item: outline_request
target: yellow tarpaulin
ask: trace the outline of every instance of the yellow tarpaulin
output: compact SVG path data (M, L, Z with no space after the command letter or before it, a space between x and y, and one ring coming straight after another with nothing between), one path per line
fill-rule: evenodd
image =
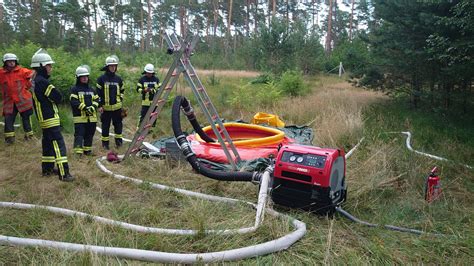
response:
M285 123L281 120L279 118L277 115L260 112L259 112L255 114L252 121L253 124L266 124L270 126L278 127L283 128L281 127L285 127Z

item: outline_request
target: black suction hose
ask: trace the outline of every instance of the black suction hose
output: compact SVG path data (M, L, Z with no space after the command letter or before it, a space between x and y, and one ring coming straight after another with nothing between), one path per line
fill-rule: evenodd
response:
M180 119L180 107L182 107L188 119L192 117L191 124L195 123L200 130L202 131L189 103L185 97L181 96L177 96L173 102L172 111L172 126L175 138L181 150L189 163L190 163L194 170L203 175L210 178L222 181L259 181L260 177L260 173L256 172L240 172L236 171L224 172L213 170L209 168L201 166L201 165L196 156L193 152L181 128ZM194 129L198 132L195 126L193 125ZM205 139L202 135L201 138Z
M185 114L192 126L195 131L205 142L209 143L216 142L216 141L205 133L202 129L196 118L194 111L189 102L185 97L177 96L182 98L180 104L183 109L183 113ZM179 109L178 111L178 120L179 118Z
M383 228L395 231L410 233L421 235L422 234L427 234L437 236L445 236L445 235L438 233L428 233L424 231L409 228L393 226L394 225L382 225L370 223L359 219L351 214L344 210L339 206L340 207L336 207L336 211L338 212L350 220L354 222L359 223L365 225L369 227L377 227L382 226Z

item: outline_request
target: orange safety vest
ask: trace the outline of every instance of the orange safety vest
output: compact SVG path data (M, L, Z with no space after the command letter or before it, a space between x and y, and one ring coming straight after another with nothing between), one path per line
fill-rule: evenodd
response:
M13 113L13 109L14 105L15 105L20 113L28 110L33 108L32 95L29 89L32 85L31 78L33 71L19 66L16 66L12 71L8 71L4 68L0 68L0 85L2 93L3 103L3 116L8 115Z

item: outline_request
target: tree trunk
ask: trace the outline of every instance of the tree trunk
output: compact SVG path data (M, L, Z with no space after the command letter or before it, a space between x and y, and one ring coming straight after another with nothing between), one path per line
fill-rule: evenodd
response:
M254 17L254 33L256 34L258 30L258 0L255 0Z
M227 32L228 36L230 37L231 33L231 29L232 15L233 0L230 0L229 3L228 21L228 25Z
M205 38L207 43L209 43L209 35L211 24L211 12L209 11L207 12L206 29L206 34Z
M121 21L120 26L121 24L120 29L120 40L121 44L124 39L123 37L124 33L124 25L125 21L123 13L122 14Z
M332 26L333 0L329 0L329 4L328 21L328 26L326 40L325 49L326 47L326 53L328 54L330 53L332 49L331 45L332 41Z
M113 5L113 15L111 23L111 31L110 29L111 35L111 49L114 50L115 48L115 42L116 44L115 35L115 30L116 12L116 0L114 0Z
M276 0L272 0L272 19L275 17L276 13Z
M151 13L152 11L151 0L148 0L147 3L148 14L147 19L147 32L146 45L145 47L146 51L149 51L151 45L152 27L151 21L152 19Z
M32 5L33 11L32 9L33 16L32 35L34 41L38 43L41 43L41 35L42 37L41 28L42 21L41 16L41 11L40 0L33 0Z
M62 28L64 27L63 24L64 19L64 15L61 16L63 17L60 16L58 21L59 25L58 32L58 38L61 39L62 39Z
M466 80L468 79L463 79L462 89L463 93L463 98L462 102L463 102L462 106L463 114L467 114L468 109L467 106L468 101L469 97L469 92L471 85L471 81Z
M433 107L435 103L434 93L435 91L435 82L433 78L430 82L430 102Z
M140 3L140 51L143 52L144 50L144 23L143 8L141 2Z
M245 16L245 36L248 37L250 36L249 30L250 31L249 25L250 15L250 0L245 0L246 9Z
M4 24L3 19L4 19L3 12L3 7L0 7L0 39L2 40L6 40L6 38L4 31L3 32L4 27L3 22ZM7 43L6 41L4 42Z
M353 24L354 8L354 2L356 1L352 0L351 10L350 21L349 39L352 43L352 36L353 28Z
M288 24L289 22L289 11L290 13L289 8L289 0L286 0L286 20Z
M91 29L90 12L90 5L89 0L85 0L85 7L87 14L87 21L88 39L86 43L86 48L89 49L92 44L92 34Z
M182 6L180 8L180 28L181 34L184 40L184 37L185 39L187 33L186 16L186 7Z
M93 4L94 14L94 18L95 28L95 32L97 32L98 26L99 28L97 17L97 4L94 0L93 2L92 6Z
M447 109L449 109L451 104L451 90L452 86L451 83L447 82L446 82L444 86L445 93L444 102L444 107Z
M419 80L415 73L413 76L412 85L413 103L414 108L417 109L419 106L421 95L421 85Z
M218 0L213 0L213 6L214 22L214 26L213 31L214 41L216 38L217 30L218 14Z
M271 25L271 21L272 17L271 14L272 8L272 4L273 0L268 0L268 15L267 13L268 17L268 23L269 27Z
M161 25L160 32L161 32L160 37L160 47L159 47L160 49L163 48L164 44L164 34L165 30Z

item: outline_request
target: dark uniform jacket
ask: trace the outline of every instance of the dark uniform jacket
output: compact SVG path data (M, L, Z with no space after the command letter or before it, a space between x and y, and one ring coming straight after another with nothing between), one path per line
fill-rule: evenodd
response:
M107 71L107 72L98 78L97 83L97 93L100 98L100 104L104 109L106 111L113 111L118 110L122 108L122 104L124 93L123 82L120 76L115 74Z
M72 108L73 118L74 123L78 123L97 122L97 113L96 111L99 105L99 96L95 94L94 89L89 86L89 84L85 84L77 82L75 86L71 88L70 103ZM88 112L86 108L91 106L95 107L92 112Z
M56 126L60 126L60 121L57 104L61 103L62 97L60 93L53 85L49 83L48 76L45 69L41 69L43 70L38 71L34 80L34 92L33 94L34 106L39 123L42 128L50 128Z
M139 80L137 84L137 92L141 93L142 97L142 106L150 106L150 105L153 100L155 94L158 90L159 84L159 80L157 77L153 76L152 77L142 76ZM145 90L147 87L149 90L147 93Z

